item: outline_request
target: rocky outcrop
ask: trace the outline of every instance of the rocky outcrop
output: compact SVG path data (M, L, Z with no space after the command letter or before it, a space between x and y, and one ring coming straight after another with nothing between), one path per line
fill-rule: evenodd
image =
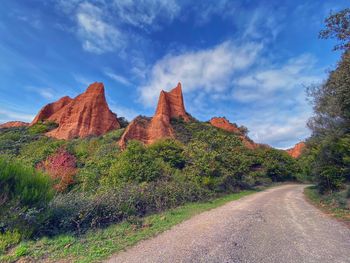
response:
M155 114L152 118L148 118L139 116L132 121L128 126L119 142L120 148L125 148L127 141L132 140L138 140L146 144L150 144L162 138L175 138L175 133L170 123L171 118L181 118L185 121L190 121L191 117L185 110L182 92L181 84L179 83L176 87L169 92L161 91L158 102L157 108Z
M225 130L229 132L236 133L240 134L241 133L236 124L231 123L224 117L213 117L210 121L210 123L211 125L221 129Z
M305 142L300 142L298 143L292 148L286 150L287 153L294 158L298 158L302 153L305 148L306 145Z
M54 114L63 108L71 102L74 100L67 96L65 96L58 100L58 101L45 105L34 118L30 125L33 125L41 121L43 122L47 120Z
M182 118L186 121L189 121L191 117L186 112L183 99L182 88L181 83L177 83L179 84L173 89L169 92L161 91L159 98L155 116L163 115L170 119L171 118Z
M48 136L60 139L70 139L78 137L82 138L93 135L101 135L114 129L120 128L120 125L115 114L111 112L107 104L104 91L104 87L102 83L94 82L96 83L91 84L86 91L75 98L64 97L56 102L47 105L43 108L41 110L32 122L34 124L39 121L52 121L58 124L57 128L47 133Z
M21 127L24 127L29 125L30 124L25 122L19 121L10 121L5 123L4 123L0 125L0 129L5 128Z
M241 135L240 138L242 142L245 147L252 150L257 148L261 146L260 145L256 143L248 137L246 136Z
M244 146L249 149L255 149L259 147L259 144L257 144L247 136L244 134L242 134L241 130L238 128L236 124L231 123L224 117L214 117L209 121L211 125L220 129L222 129L229 132L238 134Z

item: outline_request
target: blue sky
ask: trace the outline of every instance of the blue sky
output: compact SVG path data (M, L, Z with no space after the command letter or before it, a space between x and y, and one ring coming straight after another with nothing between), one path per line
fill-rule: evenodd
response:
M213 116L225 116L231 121L248 127L250 137L259 143L266 143L279 148L286 148L305 138L310 134L305 124L313 111L305 99L305 86L322 82L330 69L334 68L340 54L331 50L335 42L318 39L318 32L323 26L323 20L329 13L347 7L345 0L330 1L312 0L259 0L250 1L208 0L196 1L174 0L46 0L3 0L0 16L0 123L11 120L30 121L42 106L66 95L73 97L84 91L90 82L100 81L105 84L108 103L114 112L130 120L139 114L153 116L160 89L169 90L180 81L183 87L186 110L199 120L208 120Z

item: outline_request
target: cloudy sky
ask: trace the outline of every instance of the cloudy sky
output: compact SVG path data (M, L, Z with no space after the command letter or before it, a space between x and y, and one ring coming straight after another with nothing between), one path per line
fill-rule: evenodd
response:
M322 82L329 71L335 66L340 54L332 51L333 41L318 40L318 32L323 26L323 20L329 13L346 7L348 0L327 1L321 0L200 0L90 0L1 0L0 16L0 123L10 120L30 121L42 106L65 95L73 97L84 91L90 82L99 81L105 84L108 102L114 112L130 120L139 114L151 116L154 112L160 89L169 90L181 81L187 111L200 120L207 121L213 116L225 116L231 121L248 127L250 137L259 143L266 143L279 148L287 148L310 135L305 123L312 112L305 98L305 87Z

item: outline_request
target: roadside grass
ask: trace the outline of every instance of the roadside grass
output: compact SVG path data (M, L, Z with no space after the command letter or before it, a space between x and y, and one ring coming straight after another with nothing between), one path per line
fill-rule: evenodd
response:
M350 226L350 209L348 204L349 200L346 195L346 191L340 192L333 194L325 195L323 196L319 194L315 186L310 186L304 189L304 193L308 200L314 205L323 211L330 216L334 217Z
M40 261L51 262L98 262L109 257L113 254L135 244L140 241L154 236L171 228L171 227L200 213L220 206L226 203L257 192L257 190L249 190L223 196L210 201L205 202L189 203L179 207L157 214L150 215L143 218L136 217L120 223L101 229L91 230L84 234L79 236L68 234L61 235L50 238L46 237L40 238L39 240L22 242L4 255L0 255L0 262L11 262L19 260L26 262L36 262Z

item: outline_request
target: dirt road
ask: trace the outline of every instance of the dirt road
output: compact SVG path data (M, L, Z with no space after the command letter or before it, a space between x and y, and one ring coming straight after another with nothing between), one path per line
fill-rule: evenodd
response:
M350 228L324 214L305 200L303 194L304 185L284 185L231 202L223 206L198 215L149 240L144 241L133 247L112 257L108 262L256 262L281 262L285 263L292 262L333 262L350 262Z

